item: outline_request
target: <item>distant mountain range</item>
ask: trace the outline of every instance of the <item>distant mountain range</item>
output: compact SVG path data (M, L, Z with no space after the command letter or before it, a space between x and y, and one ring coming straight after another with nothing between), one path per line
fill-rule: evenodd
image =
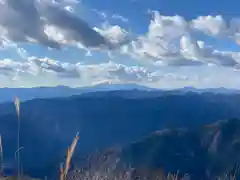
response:
M0 103L13 101L13 99L17 96L23 101L35 99L41 98L40 99L52 98L63 97L68 97L70 96L93 92L118 91L125 91L134 90L151 92L155 92L154 94L155 96L159 96L163 93L167 92L178 93L194 92L199 93L203 93L208 92L226 94L236 93L240 93L240 91L239 90L231 89L220 88L212 89L196 89L191 87L187 87L178 89L170 90L165 90L150 88L142 85L134 84L118 84L103 83L87 87L71 88L66 86L48 87L21 88L0 88ZM153 96L153 93L149 94Z
M0 88L0 103L2 102L6 102L13 101L13 99L17 96L23 101L35 99L40 98L45 98L68 97L74 95L79 95L85 93L101 91L123 90L133 90L135 89L145 91L155 90L144 86L133 84L123 84L125 85L119 84L111 84L105 83L103 84L99 84L94 86L77 88L71 88L66 86L48 87L44 87L24 88Z
M21 103L21 144L24 148L21 150L22 160L26 172L31 175L44 177L46 175L56 172L60 162L64 160L66 149L71 142L76 132L80 132L80 141L76 152L75 157L93 153L97 150L102 150L117 145L123 147L152 133L161 129L168 128L186 128L193 130L201 125L208 124L223 119L240 118L240 94L217 94L210 92L202 93L188 92L184 93L147 91L135 90L118 91L94 92L67 97L48 99L35 99ZM16 141L17 121L14 104L11 102L0 104L0 130L3 140L5 162L8 164L14 164L14 154L16 150ZM193 132L193 140L195 136ZM181 141L186 142L182 138Z

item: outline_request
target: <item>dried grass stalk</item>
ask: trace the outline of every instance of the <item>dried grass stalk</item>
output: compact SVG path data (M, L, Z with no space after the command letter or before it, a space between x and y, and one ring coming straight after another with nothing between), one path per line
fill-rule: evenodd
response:
M64 174L63 163L60 163L60 180L64 180Z
M20 101L18 97L16 97L14 101L15 107L16 107L16 111L18 119L19 121L20 119Z
M18 119L18 123L17 138L17 149L18 147L17 152L17 160L18 166L17 164L18 170L18 180L20 179L20 155L19 151L20 147L20 101L18 97L16 97L14 101L15 107L16 107L16 111Z
M79 135L78 134L80 133L77 133L71 145L68 149L67 151L67 155L65 164L65 168L63 173L64 175L64 179L62 180L66 180L66 178L70 165L71 160L76 147L77 143L79 139Z

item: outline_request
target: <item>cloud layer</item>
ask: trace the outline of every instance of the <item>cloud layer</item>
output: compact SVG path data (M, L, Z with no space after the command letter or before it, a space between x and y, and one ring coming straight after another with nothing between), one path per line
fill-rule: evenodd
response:
M83 46L86 48L93 48L100 49L98 48L112 49L123 43L124 39L122 39L119 41L112 36L110 36L110 40L108 34L104 33L100 33L96 31L88 25L89 24L72 11L72 6L77 2L73 1L58 1L36 0L1 0L0 7L0 34L2 43L7 40L17 42L25 42L36 43L52 48L60 49L61 45L76 45Z
M199 17L189 22L186 21L183 17L177 16L161 16L159 12L153 11L153 17L148 28L148 32L144 35L140 36L129 44L125 45L122 49L122 53L127 53L133 57L151 60L159 63L163 65L174 66L190 66L215 64L215 65L227 67L237 68L239 63L236 58L233 57L235 53L228 53L217 50L212 47L207 47L203 41L199 41L194 37L194 32L199 31L208 35L216 37L229 38L236 42L239 33L240 27L236 19L232 22L230 27L227 27L226 23L221 16L211 17L213 16Z
M77 1L64 1L30 0L1 0L0 7L0 42L4 45L5 42L24 42L37 43L52 48L60 49L63 45L72 45L89 50L107 50L129 55L137 59L141 59L157 61L158 64L178 66L210 64L209 63L221 66L234 67L238 66L238 62L234 59L232 54L221 52L212 48L206 47L203 42L198 41L194 36L194 32L199 31L209 36L228 38L238 42L240 27L239 23L240 19L232 19L228 26L222 16L202 16L187 22L182 16L163 16L157 11L152 12L152 19L149 24L147 34L136 36L132 36L124 29L117 25L112 26L108 24L101 27L92 27L75 13L73 9ZM114 18L120 18L120 15L115 15Z
M9 59L0 60L0 75L1 87L23 87L46 86L51 86L64 85L72 87L90 86L103 83L115 83L119 84L134 83L149 86L155 88L180 88L184 86L192 86L201 88L212 87L223 87L238 88L238 76L240 75L240 71L231 71L231 69L221 69L221 73L217 72L219 69L215 67L209 67L202 72L202 74L197 73L196 67L188 67L180 69L177 67L173 67L169 69L162 68L151 70L142 66L128 66L110 61L107 63L93 64L89 64L61 62L52 59L46 58L29 57L25 62L14 61ZM231 78L231 81L225 78L227 77ZM191 68L195 68L193 72Z
M0 81L8 87L11 81L18 85L22 84L47 85L51 84L56 85L63 84L80 86L83 85L89 85L106 81L118 83L132 83L147 84L153 86L160 86L163 84L172 83L174 87L182 85L196 85L195 83L201 84L209 86L206 74L202 76L201 72L205 69L212 69L214 73L218 73L220 78L221 71L232 73L237 73L240 66L240 52L226 51L217 48L206 42L199 39L199 33L206 38L210 37L220 41L227 40L236 45L240 43L240 18L235 18L227 22L221 15L213 16L200 16L191 20L187 20L179 15L171 16L164 16L156 11L149 12L152 16L149 21L146 32L141 34L136 34L125 29L128 25L131 29L131 20L124 17L118 14L109 15L105 13L93 10L104 19L100 26L91 26L75 9L80 3L76 0L0 0L0 41L1 49L8 48L12 48L16 50L23 61L7 59L0 60ZM21 46L26 43L34 46L39 45L49 48L56 49L60 52L62 52L63 47L73 46L82 49L87 50L89 56L91 51L101 52L106 52L114 56L107 57L110 61L106 63L101 62L90 65L82 62L74 63L70 60L63 62L46 57L42 58L31 56L29 58L28 50L23 49ZM126 58L125 62L128 60L143 65L139 66L131 66L127 63L117 63L115 60L117 56ZM126 25L124 29L118 24L110 24L112 19L120 21ZM183 71L179 68L190 68L188 73L177 73L176 71ZM195 71L197 67L203 69L197 73L189 72ZM211 76L211 84L213 79L217 81L216 77ZM165 68L170 71L164 71Z
M22 63L8 59L0 60L0 74L5 77L11 79L12 81L24 79L26 77L30 79L41 79L46 76L51 79L65 79L79 81L79 83L74 86L81 86L81 83L89 83L87 84L102 82L107 80L111 82L122 83L141 83L157 81L158 77L154 75L154 72L149 72L146 68L137 66L126 66L122 64L117 64L113 62L97 64L88 65L79 63L73 64L69 63L65 63L46 58L29 57L26 62L22 62ZM49 80L45 78L46 82Z

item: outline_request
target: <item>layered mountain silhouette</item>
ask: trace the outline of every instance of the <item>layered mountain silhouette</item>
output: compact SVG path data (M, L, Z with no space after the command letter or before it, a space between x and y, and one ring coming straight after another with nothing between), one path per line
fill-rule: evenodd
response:
M108 168L112 168L111 171L115 172L120 171L129 167L128 171L133 171L140 176L153 176L154 173L159 176L161 172L170 173L178 173L180 177L189 174L194 179L214 179L217 177L223 176L228 173L237 173L237 169L240 162L240 119L228 119L194 129L181 128L165 129L157 131L154 133L126 146L112 148L87 156L80 161L82 164L78 166L91 170L104 172L103 171Z
M159 131L137 142L133 143L122 150L120 158L125 161L133 167L142 167L151 169L162 168L167 172L180 172L180 174L187 173L192 175L193 179L204 179L222 175L233 170L240 162L240 120L236 119L232 119L224 121L220 121L216 123L196 129L170 129Z
M96 93L103 92L104 95L106 92L117 91L144 91L141 95L156 96L160 96L170 92L178 94L184 94L189 92L202 93L206 93L208 92L216 94L240 94L240 91L235 89L216 88L210 89L196 89L191 87L187 87L173 90L169 91L165 90L150 88L146 86L135 84L117 84L105 83L101 83L92 86L71 88L66 86L48 87L44 87L22 88L0 88L0 103L11 102L17 96L23 101L31 100L40 98L43 99L52 98L69 97L69 96L85 94L90 93Z
M157 90L149 88L148 87L135 84L115 84L101 83L103 84L92 85L94 86L85 87L71 88L66 86L48 87L44 87L24 88L0 88L0 103L13 101L13 99L17 96L23 101L41 98L45 99L48 98L68 97L74 95L79 95L84 93L95 92L119 90L132 90L153 91L157 91Z
M237 94L217 94L209 92L205 93L200 93L186 92L188 93L168 92L161 93L136 90L130 90L128 91L112 91L89 93L65 98L43 99L39 99L23 102L21 105L21 147L21 159L24 166L24 171L30 175L42 177L57 171L60 162L63 161L68 146L77 132L81 133L79 144L75 153L75 157L79 157L86 154L91 154L98 150L102 150L114 146L125 147L135 141L140 140L144 137L158 130L168 128L187 128L189 131L184 131L182 136L174 135L172 142L177 141L181 141L186 142L186 148L189 140L192 142L193 150L205 154L197 148L200 146L198 142L201 136L196 135L195 131L190 131L202 125L209 124L222 119L240 118L240 96ZM14 104L12 103L0 104L0 130L3 140L5 163L14 166L15 162L14 154L16 150L17 120ZM130 161L134 165L146 160L137 157ZM167 157L163 164L168 169L173 169L168 163L164 164L167 160ZM149 166L160 165L152 161ZM156 150L158 148L149 146L149 149ZM186 162L186 168L192 164ZM206 165L198 164L204 169ZM169 139L169 147L173 146ZM191 150L190 149L186 151L187 155ZM169 154L175 157L170 150ZM149 155L150 159L156 156ZM126 158L130 156L126 152ZM132 152L130 148L127 152Z

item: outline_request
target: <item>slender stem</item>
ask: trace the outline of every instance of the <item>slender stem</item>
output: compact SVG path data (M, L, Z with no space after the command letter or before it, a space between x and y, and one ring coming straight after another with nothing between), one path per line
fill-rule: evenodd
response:
M18 148L17 155L17 165L18 163L17 167L18 165L18 171L17 169L18 173L17 171L18 175L18 180L20 180L20 150L19 152L20 144L20 119L18 116L18 128L17 143Z

